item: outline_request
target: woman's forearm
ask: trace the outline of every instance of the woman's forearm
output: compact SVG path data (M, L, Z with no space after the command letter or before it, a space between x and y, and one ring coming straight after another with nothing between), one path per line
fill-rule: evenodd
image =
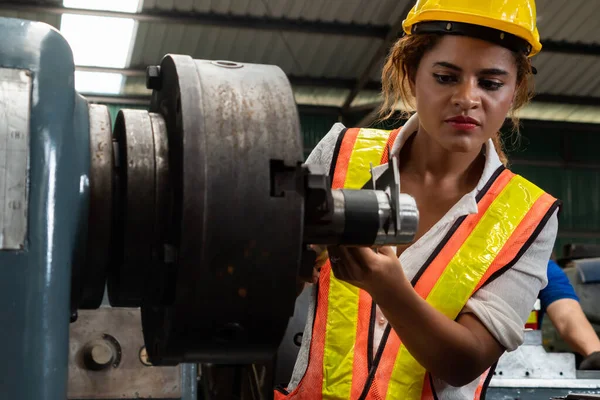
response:
M465 315L456 322L450 319L431 306L417 294L406 280L395 287L386 288L384 293L377 293L372 296L406 347L417 361L436 377L454 386L462 386L474 380L499 358L504 349L491 335L483 325L474 316Z

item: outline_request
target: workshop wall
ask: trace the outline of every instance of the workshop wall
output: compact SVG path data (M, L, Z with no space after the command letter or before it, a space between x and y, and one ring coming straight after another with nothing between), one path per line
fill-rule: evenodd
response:
M600 158L597 151L600 146L600 125L577 124L558 122L524 121L523 123L521 143L509 153L514 162L512 170L526 177L562 201L563 205L559 223L559 235L555 249L558 255L562 254L562 246L568 243L600 243Z
M505 134L505 141L511 164L510 169L522 175L564 202L560 216L559 233L555 248L556 256L561 257L564 244L572 243L600 243L600 158L597 153L600 148L600 125L581 124L527 120L521 122L521 135L519 139L509 133ZM319 141L339 119L337 115L324 113L301 113L300 117L304 142L304 152L305 158ZM113 122L119 108L144 108L127 106L109 105L109 109Z

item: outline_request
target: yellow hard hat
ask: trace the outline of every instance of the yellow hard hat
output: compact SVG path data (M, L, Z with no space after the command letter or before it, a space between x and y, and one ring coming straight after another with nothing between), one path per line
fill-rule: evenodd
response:
M406 34L425 33L436 33L461 34L480 38L491 41L512 49L525 51L530 57L538 53L542 47L536 24L536 8L534 0L418 0L403 22L403 28Z

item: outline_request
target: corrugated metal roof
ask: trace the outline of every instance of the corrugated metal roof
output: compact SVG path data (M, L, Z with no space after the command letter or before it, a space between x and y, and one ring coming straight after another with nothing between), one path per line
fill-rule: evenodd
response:
M600 57L596 56L582 55L570 55L554 53L546 53L542 50L540 54L534 58L534 64L538 70L535 80L537 93L542 93L581 96L589 96L600 97Z
M22 4L30 4L49 5L62 5L63 1L64 0L20 0L18 1ZM0 0L0 3L7 3L12 2L9 0Z
M184 12L212 12L220 14L245 15L260 17L266 16L279 18L302 19L307 21L350 22L362 24L385 25L391 25L398 19L410 0L307 0L303 1L295 0L144 0L144 10L172 10Z
M0 10L0 16L11 18L16 18L34 21L38 21L46 23L58 29L59 29L61 16L53 14L33 12L20 12L4 9ZM34 4L48 6L58 6L62 5L62 0L21 0L20 2L24 4ZM7 3L10 1L0 0L0 3Z
M572 42L580 42L590 44L600 44L600 1L594 0L536 0L538 19L538 29L543 39L547 39Z
M170 53L186 54L198 59L217 59L251 63L262 63L279 65L287 74L298 76L355 78L364 70L383 40L368 38L351 38L339 35L321 35L313 33L277 32L207 26L191 26L151 23L139 23L130 65L141 66L159 63L163 55Z
M399 18L404 18L401 14L413 0L331 0L327 1L317 0L300 1L296 0L144 0L144 10L171 10L183 12L211 12L222 14L280 17L313 21L319 21L382 25L392 25ZM537 0L538 28L543 38L562 41L589 43L600 43L600 1Z
M380 39L290 32L277 32L221 27L197 26L180 26L169 24L141 23L138 30L131 65L142 66L155 63L166 53L188 54L196 58L233 60L243 62L265 63L278 65L287 73L295 76L353 78L359 77L382 42ZM410 1L381 0L376 2L369 0L333 0L326 2L318 0L211 0L145 0L144 9L173 10L183 12L212 12L222 14L281 17L295 19L364 23L389 25L399 18ZM600 96L600 57L543 52L533 60L540 74L536 77L538 92L584 96ZM539 28L544 39L588 43L600 43L600 1L579 1L537 0ZM382 63L380 61L369 77L377 82L380 78Z

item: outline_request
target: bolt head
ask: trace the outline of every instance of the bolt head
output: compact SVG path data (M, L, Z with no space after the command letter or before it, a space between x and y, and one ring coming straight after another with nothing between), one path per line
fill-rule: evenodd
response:
M146 87L151 90L160 90L162 85L160 66L148 66L146 72Z

